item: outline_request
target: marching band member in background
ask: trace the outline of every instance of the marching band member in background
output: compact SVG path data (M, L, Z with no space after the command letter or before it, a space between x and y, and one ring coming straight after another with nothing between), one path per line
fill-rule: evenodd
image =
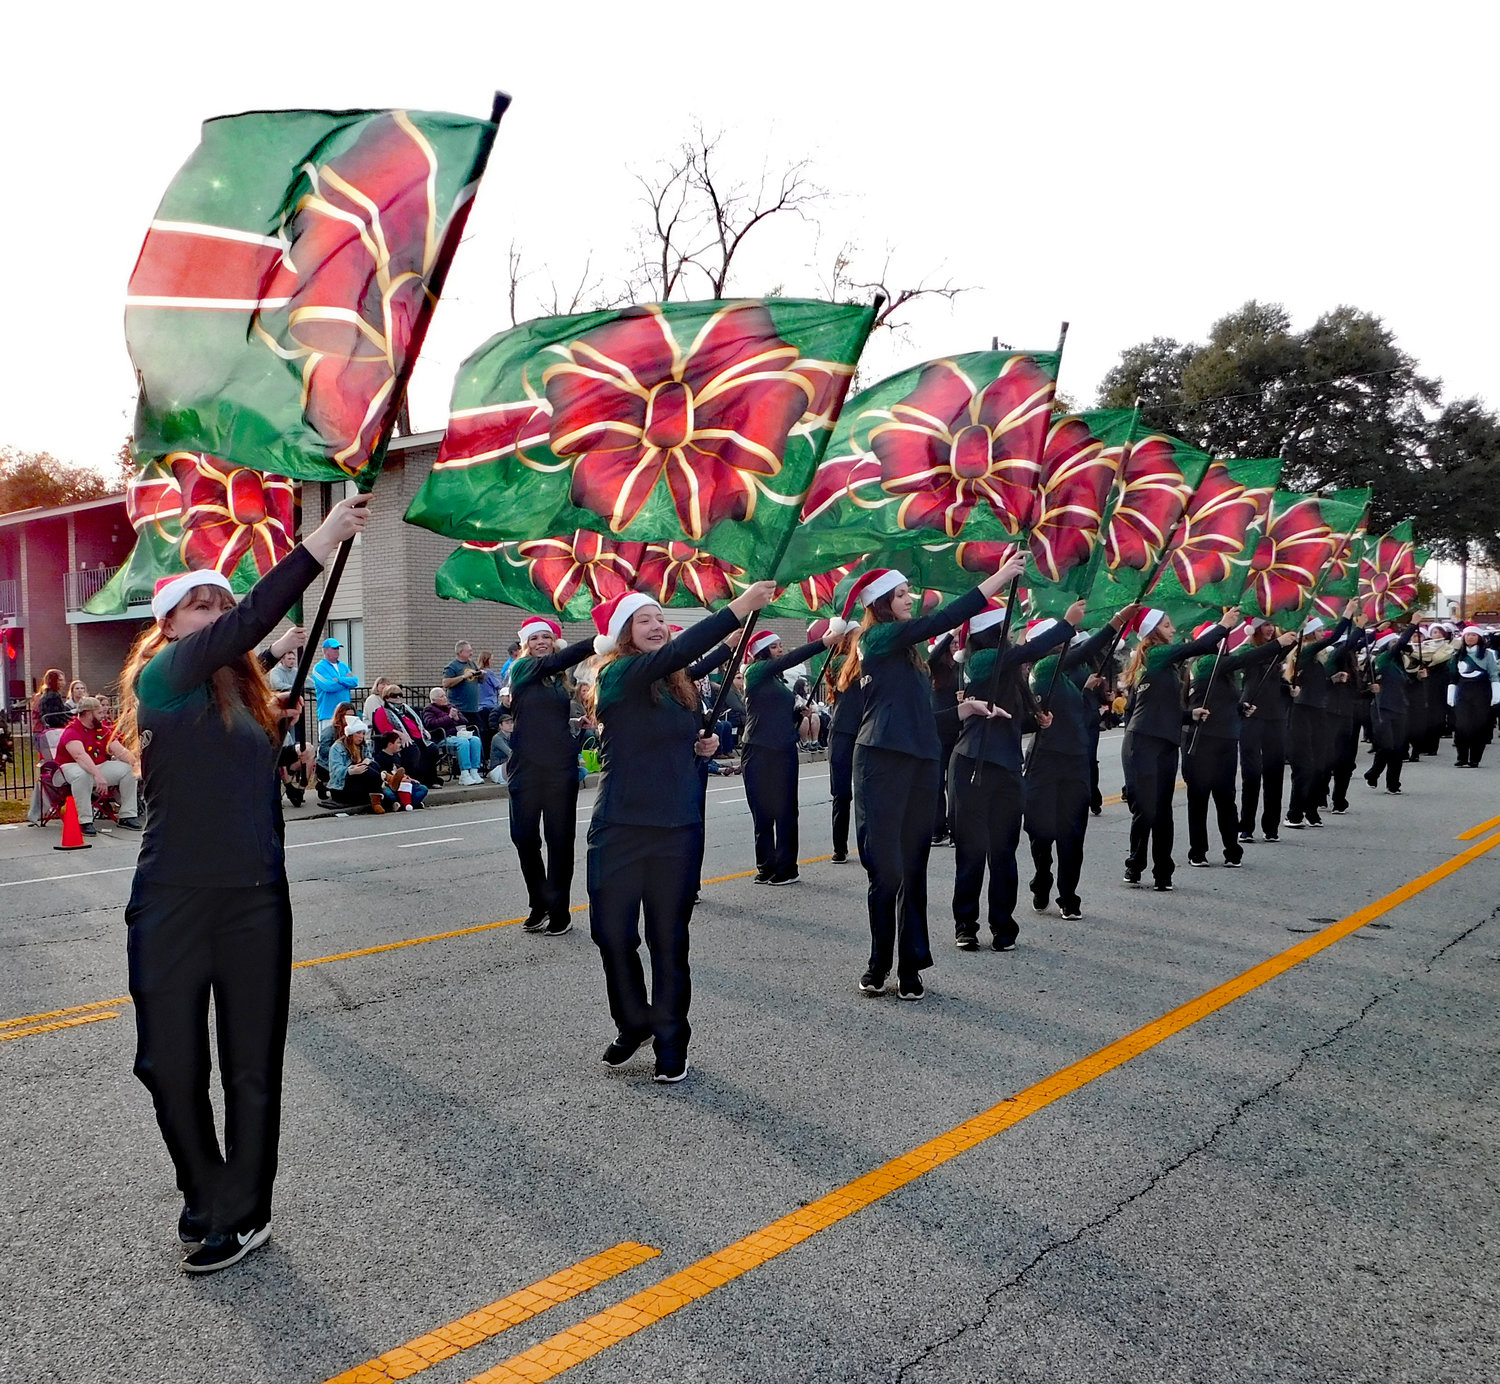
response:
M1456 767L1478 768L1492 735L1493 707L1500 703L1500 662L1493 651L1485 648L1483 633L1473 625L1465 628L1451 665L1452 677L1447 690L1447 703L1453 713Z
M1401 792L1400 780L1408 742L1408 693L1416 684L1405 668L1403 654L1417 631L1416 624L1409 624L1403 633L1388 632L1375 641L1372 719L1373 762L1364 779L1369 787L1377 788L1380 776L1384 771L1387 792L1394 795Z

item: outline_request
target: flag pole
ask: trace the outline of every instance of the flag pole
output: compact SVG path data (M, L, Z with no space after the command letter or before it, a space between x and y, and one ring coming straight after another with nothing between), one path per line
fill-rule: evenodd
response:
M451 226L447 242L441 247L414 323L401 371L394 382L381 427L370 455L382 465L397 422L404 409L408 384L422 347L436 303L440 297L461 237L457 232L462 229L463 221ZM323 591L299 659L293 682L285 695L286 705L294 705L301 695L315 659L315 652L354 543L352 538L343 541L326 576ZM511 103L511 95L497 90L493 97L490 123L497 126ZM476 184L483 175L493 143L493 135L476 162L472 180ZM377 468L369 485L372 490L378 475ZM472 199L462 210L465 221Z
M702 734L706 736L712 734L731 686L738 673L751 636L758 621L760 611L750 613L743 627L740 640L732 654L717 695L704 720ZM808 486L797 499L792 521L786 525L767 569L774 576L785 555L797 526L797 522L816 473L816 465L808 479ZM886 294L876 292L871 303L871 331L886 300Z

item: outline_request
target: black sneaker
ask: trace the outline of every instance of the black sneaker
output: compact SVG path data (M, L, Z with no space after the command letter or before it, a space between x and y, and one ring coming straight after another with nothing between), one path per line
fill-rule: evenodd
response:
M1050 896L1036 893L1033 893L1031 903L1032 908L1035 913L1042 914L1047 912L1050 902Z
M1187 862L1191 867L1200 868L1204 868L1208 867L1209 863L1206 859L1199 859L1189 856Z
M1124 883L1132 886L1139 885L1141 881L1141 877L1140 872L1127 868L1124 873L1123 878Z
M919 976L911 976L913 977L900 979L898 985L898 998L907 1001L920 1001L925 996L925 989Z
M1226 858L1224 863L1226 868L1233 868L1235 869L1242 868L1242 859L1230 859Z
M545 936L559 936L567 934L573 930L573 923L571 914L564 914L550 920L542 931Z
M633 1038L622 1034L617 1036L604 1051L602 1060L610 1067L619 1067L629 1060L651 1035L647 1033Z
M674 1084L682 1081L687 1074L688 1066L686 1057L666 1057L658 1056L655 1066L653 1081L659 1084Z
M830 859L830 863L839 864L846 863L848 859L848 852L835 852Z
M1083 916L1081 910L1078 906L1063 907L1061 911L1061 916L1064 920L1073 921L1081 920Z
M540 933L546 931L548 924L548 914L546 908L537 907L532 909L522 924L523 931L530 933Z
M1320 817L1310 816L1305 820L1308 828L1322 828L1324 824Z
M1399 795L1402 793L1402 789L1398 787L1389 787L1385 790L1388 795ZM89 829L85 828L85 832Z
M1103 814L1102 806L1098 806L1094 807L1091 807L1090 811L1092 816L1097 817L1101 817Z
M1279 833L1275 832L1265 832L1263 838L1264 842L1275 843L1279 842Z
M1367 774L1362 776L1368 787L1375 790L1378 786L1378 777L1373 777Z
M766 885L771 883L771 875L765 872L757 871L753 878L753 882L756 884Z
M1016 939L1003 940L998 936L992 936L990 946L991 951L1003 953L1015 950L1017 943Z
M186 1247L195 1248L201 1244L207 1232L204 1223L184 1204L178 1223L178 1233L180 1242Z
M1240 832L1238 835L1238 841L1241 843L1252 843L1256 840L1253 832Z
M1345 815L1348 811L1347 805L1345 806L1335 806L1330 809L1332 815Z
M1300 820L1292 820L1289 816L1283 823L1284 827L1292 829L1303 829L1304 823Z
M1156 882L1153 887L1156 892L1172 892L1174 888L1172 882Z
M261 1227L247 1231L230 1233L225 1235L212 1234L206 1237L198 1248L187 1255L182 1262L182 1268L186 1273L200 1274L216 1272L237 1263L269 1240L271 1228L269 1221Z
M799 873L795 872L785 876L773 876L764 881L768 884L774 886L787 885L798 882L800 878Z
M117 825L128 830L142 830L142 823L138 817L119 818Z
M868 971L860 978L859 987L861 993L872 996L884 995L885 989L885 978Z
M955 945L958 950L970 952L978 950L977 936L966 934L959 934L955 940Z

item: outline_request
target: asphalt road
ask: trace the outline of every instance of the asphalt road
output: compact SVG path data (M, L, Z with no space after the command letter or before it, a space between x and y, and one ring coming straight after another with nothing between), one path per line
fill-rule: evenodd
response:
M712 784L705 899L693 922L693 1071L680 1087L653 1086L649 1054L614 1072L598 1061L610 1034L600 968L585 925L556 940L495 925L525 911L500 799L410 814L295 821L288 836L299 968L294 978L274 1239L235 1270L196 1280L177 1271L175 1188L144 1089L132 1078L133 1024L125 983L123 919L134 845L122 832L75 856L52 851L57 830L0 829L0 1381L309 1381L402 1378L429 1357L424 1384L564 1377L571 1381L1466 1381L1500 1379L1500 1099L1500 849L1500 766L1459 773L1445 756L1411 768L1400 800L1362 787L1349 815L1249 848L1243 871L1180 869L1171 895L1121 885L1126 811L1114 804L1090 828L1082 923L1024 912L1016 952L963 954L950 947L951 852L933 852L933 967L920 1005L856 992L868 945L859 866L807 863L797 887L755 887L740 780ZM803 768L802 858L827 856L826 765ZM1156 1021L1292 947L1337 937L1161 1024Z

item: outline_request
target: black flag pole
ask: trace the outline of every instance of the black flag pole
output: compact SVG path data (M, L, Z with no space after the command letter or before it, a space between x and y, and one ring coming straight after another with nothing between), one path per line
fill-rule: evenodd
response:
M405 408L407 388L427 333L436 303L440 297L461 237L451 233L437 258L413 326L401 369L395 380L380 431L370 454L373 465L370 490L377 479L398 420ZM342 543L328 572L312 625L308 630L293 682L285 695L286 705L293 706L301 695L314 662L317 645L328 618L354 542L351 537ZM493 97L490 123L497 126L511 103L512 97L498 90ZM477 159L472 180L476 185L484 173L493 143L493 135Z

